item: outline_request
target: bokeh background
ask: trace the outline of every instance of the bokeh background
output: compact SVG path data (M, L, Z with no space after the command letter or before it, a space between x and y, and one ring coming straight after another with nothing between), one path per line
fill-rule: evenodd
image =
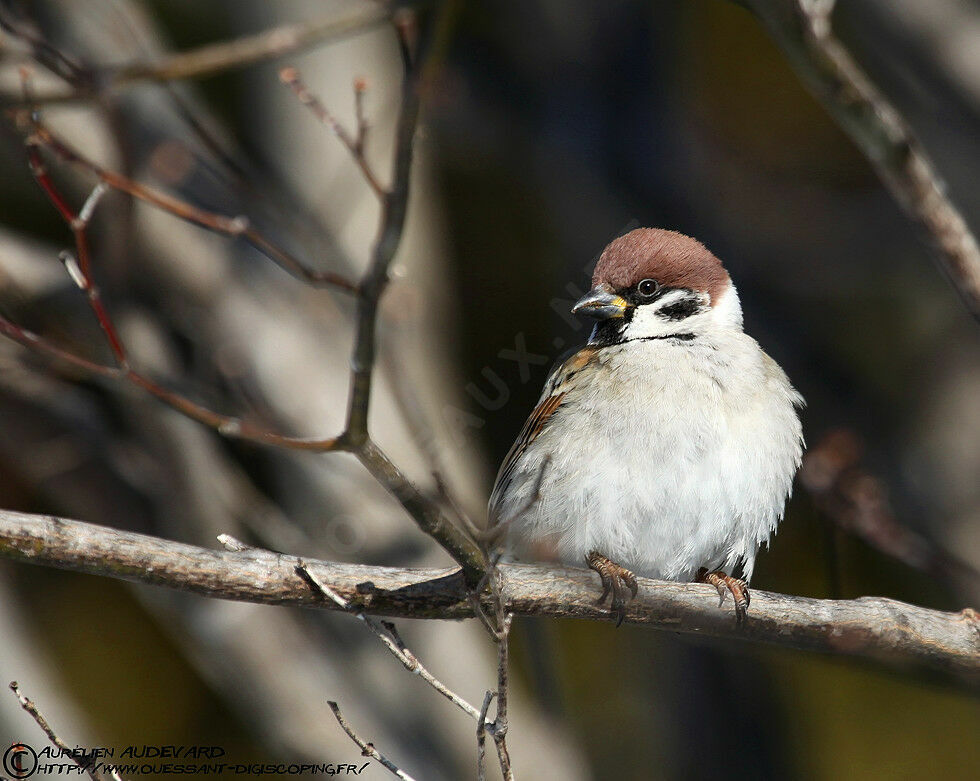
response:
M382 313L382 375L370 421L380 443L429 491L429 457L435 457L473 515L479 518L497 465L535 402L550 363L586 335L565 310L608 240L636 225L666 226L696 236L725 261L741 293L748 331L782 364L809 403L803 419L811 455L771 550L759 557L755 587L817 597L883 595L950 611L980 603L980 331L937 268L930 250L851 143L805 91L755 18L722 0L504 3L455 1L442 11L443 27L432 33L436 2L420 13L422 37L437 47L418 146L408 231ZM237 761L356 761L359 757L326 708L337 699L354 725L416 777L453 779L472 776L476 753L469 723L395 662L354 620L304 611L234 604L0 561L0 679L18 680L71 745L218 744ZM625 626L526 620L516 622L512 755L524 778L975 778L980 762L980 701L962 680L732 642L697 641ZM0 507L66 516L212 547L219 532L292 553L368 563L418 565L449 561L349 457L285 452L229 443L126 386L100 383L3 340L0 344ZM344 150L279 83L277 68L293 64L342 122L353 122L352 80L368 80L369 159L386 172L400 73L394 35L382 27L293 55L185 84L135 84L43 107L44 120L96 160L208 209L247 217L313 267L353 273L364 266L378 217L376 204ZM91 231L97 279L136 363L165 383L214 407L301 434L335 433L345 412L351 308L345 296L309 288L248 247L109 193L99 205ZM357 10L357 3L155 0L0 2L0 89L5 113L0 145L0 305L5 315L97 360L111 358L87 306L56 258L72 237L34 182L8 111L22 99L19 68L27 64L38 95L71 86L34 61L28 40L44 40L90 74L268 28ZM966 0L841 0L833 18L842 39L915 129L975 231L980 227L980 6ZM401 622L409 643L437 675L476 703L492 681L493 652L476 623ZM0 739L42 742L11 696L0 697ZM52 176L79 205L94 183L90 177L53 161ZM525 366L507 357L516 347L531 357Z

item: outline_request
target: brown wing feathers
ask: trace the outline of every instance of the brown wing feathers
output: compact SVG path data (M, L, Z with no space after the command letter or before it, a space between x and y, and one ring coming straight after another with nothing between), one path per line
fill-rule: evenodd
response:
M562 392L548 397L537 405L525 423L517 439L505 458L497 477L491 497L491 513L499 496L507 486L517 463L530 444L537 436L554 413L560 406L563 398L566 394Z

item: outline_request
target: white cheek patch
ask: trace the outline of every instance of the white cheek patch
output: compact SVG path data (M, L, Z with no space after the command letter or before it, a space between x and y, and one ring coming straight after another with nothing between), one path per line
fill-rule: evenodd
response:
M689 335L693 332L699 332L705 318L711 311L710 302L707 295L684 289L666 291L662 297L651 303L637 306L623 336L625 340L666 338L679 334Z

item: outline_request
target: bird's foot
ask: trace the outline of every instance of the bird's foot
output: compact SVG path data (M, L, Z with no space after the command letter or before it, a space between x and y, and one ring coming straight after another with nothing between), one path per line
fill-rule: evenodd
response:
M726 596L730 592L734 600L737 625L742 623L747 618L747 612L750 602L750 593L746 581L731 576L719 570L709 572L706 568L700 568L696 578L696 582L706 583L714 586L718 591L720 598L719 606L723 604Z
M598 600L598 604L602 605L608 595L612 592L612 598L610 609L616 620L617 627L622 623L625 617L627 604L638 594L638 587L636 577L633 572L615 563L605 556L595 551L591 551L585 558L586 562L590 568L597 572L601 580L603 588L602 593ZM625 596L628 589L630 597Z

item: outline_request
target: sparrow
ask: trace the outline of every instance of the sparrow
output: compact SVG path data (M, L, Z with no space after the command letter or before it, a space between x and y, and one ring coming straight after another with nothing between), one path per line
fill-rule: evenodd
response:
M743 329L742 312L735 286L719 259L697 240L673 231L646 227L621 236L605 247L595 267L591 289L571 311L597 320L587 344L550 372L540 399L500 467L488 506L491 523L506 524L507 547L520 558L545 550L564 563L585 562L601 576L601 605L612 592L611 611L620 624L637 589L636 573L656 579L705 582L717 588L722 604L730 591L739 624L745 619L750 599L748 588L759 547L769 541L783 515L804 446L798 409L805 403L780 367Z

